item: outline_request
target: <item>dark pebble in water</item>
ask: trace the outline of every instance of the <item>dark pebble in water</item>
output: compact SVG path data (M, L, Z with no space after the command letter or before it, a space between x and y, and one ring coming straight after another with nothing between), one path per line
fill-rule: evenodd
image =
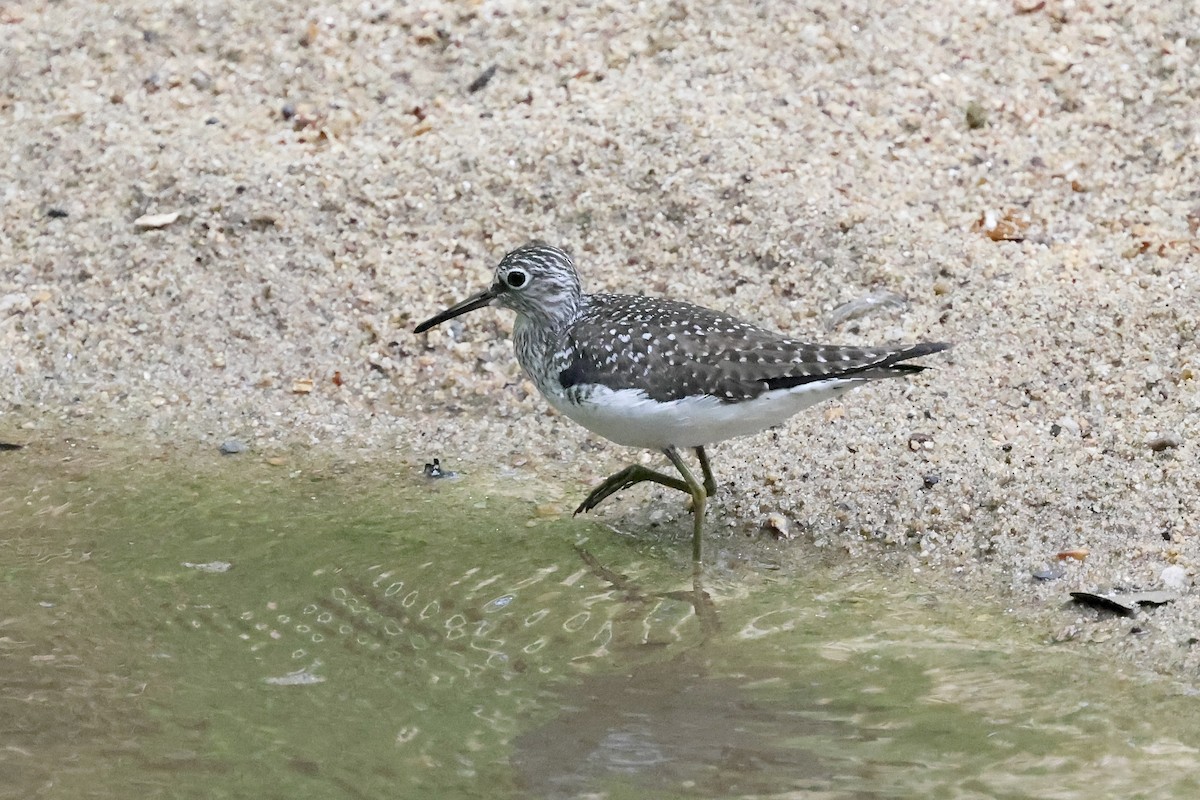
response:
M47 210L47 216L54 218L65 218L68 216L68 212L60 208L54 207Z
M928 474L923 477L923 487L926 489L930 489L941 481L940 476L933 474Z
M424 465L424 476L431 479L442 479L455 477L458 473L447 470L443 470L440 463L440 459L434 458L432 462Z
M231 455L246 452L248 449L247 445L239 440L233 439L229 439L222 443L220 447L221 454L226 455Z

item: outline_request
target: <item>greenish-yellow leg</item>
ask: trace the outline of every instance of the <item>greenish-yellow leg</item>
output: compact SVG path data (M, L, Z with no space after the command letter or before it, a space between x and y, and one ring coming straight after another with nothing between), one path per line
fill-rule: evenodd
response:
M703 517L707 498L716 492L716 482L703 447L695 447L703 475L703 484L698 482L675 447L666 447L663 452L679 471L684 480L672 477L640 465L632 465L609 477L596 487L575 510L575 514L590 511L611 495L642 482L653 482L689 494L693 499L694 528L693 547L693 557L696 562L701 561Z
M693 500L694 529L693 534L693 558L695 562L701 562L703 520L707 495L706 488L698 482L678 452L674 447L666 447L663 452L672 462L682 475Z
M631 465L608 478L595 488L573 513L578 514L592 509L609 496L641 482L651 481L685 493L692 493L685 481L663 474L640 465Z
M699 446L694 448L701 467L704 479L704 486L707 496L711 497L717 492L717 485L711 469L703 446Z

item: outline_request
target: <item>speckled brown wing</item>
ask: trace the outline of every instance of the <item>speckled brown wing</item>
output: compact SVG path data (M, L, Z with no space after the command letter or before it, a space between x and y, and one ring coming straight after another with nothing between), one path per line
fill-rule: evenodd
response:
M654 400L663 402L707 394L732 403L752 399L767 391L834 379L867 380L918 372L925 367L900 362L949 348L941 343L866 348L814 345L791 339L712 310L680 302L636 296L592 294L562 343L559 379L565 388L595 383L612 389L639 388Z

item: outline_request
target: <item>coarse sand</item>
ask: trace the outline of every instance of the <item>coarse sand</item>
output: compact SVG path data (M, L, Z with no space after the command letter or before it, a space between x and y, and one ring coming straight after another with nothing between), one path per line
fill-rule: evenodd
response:
M551 411L520 373L509 344L512 315L486 309L417 337L413 324L484 286L503 252L536 237L571 250L590 289L668 295L714 307L796 336L852 344L931 340L957 343L914 380L879 383L797 417L780 429L712 448L721 490L709 513L710 553L788 528L780 553L816 546L867 571L898 566L940 591L970 592L982 609L1010 609L1044 642L1091 650L1140 675L1156 672L1186 688L1200 684L1200 596L1190 586L1200 560L1200 343L1200 31L1195 3L995 2L596 2L567 5L506 0L323 3L33 0L0 6L0 440L52 451L67 437L114 437L131 445L215 452L226 438L245 441L252 457L343 458L417 471L432 457L494 486L525 481L567 515L593 482L641 455L599 440ZM635 532L650 517L689 529L680 497L641 487L597 512ZM1166 590L1179 598L1130 618L1069 604L1068 592ZM905 298L835 325L834 309L880 291Z

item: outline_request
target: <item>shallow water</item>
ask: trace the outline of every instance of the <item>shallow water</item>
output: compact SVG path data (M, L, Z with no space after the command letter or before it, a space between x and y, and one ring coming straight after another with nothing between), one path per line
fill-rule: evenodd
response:
M0 452L0 797L690 797L953 798L1196 797L1200 700L1118 677L1071 651L1050 649L992 609L955 607L904 582L849 565L767 569L773 545L726 543L726 557L697 577L692 574L686 519L677 531L617 533L588 520L539 518L534 503L480 491L481 478L429 482L417 472L382 477L358 466L312 473L240 457L199 468L80 449L69 453Z

